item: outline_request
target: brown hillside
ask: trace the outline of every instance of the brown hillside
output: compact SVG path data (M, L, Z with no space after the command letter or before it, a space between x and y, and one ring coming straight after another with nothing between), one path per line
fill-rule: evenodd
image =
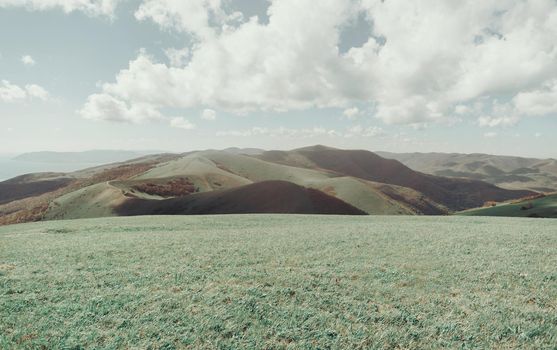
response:
M128 200L114 211L119 215L125 216L148 215L187 215L269 213L316 214L365 215L366 213L336 198L314 189L310 189L284 181L266 181L247 185L232 189L193 194L188 196L164 200L150 200L134 198Z
M59 178L44 180L30 181L25 174L24 176L5 181L0 183L0 205L22 199L41 195L45 193L51 192L66 186L74 180L70 178Z

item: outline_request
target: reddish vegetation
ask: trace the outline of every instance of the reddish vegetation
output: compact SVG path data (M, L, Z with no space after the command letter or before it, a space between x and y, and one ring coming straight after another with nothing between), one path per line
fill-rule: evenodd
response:
M185 196L196 192L196 189L193 183L187 179L183 178L178 178L165 183L160 184L150 183L143 183L132 186L132 188L136 190L147 194L159 196L164 197L176 197Z
M37 221L41 220L48 209L50 202L56 198L66 194L88 186L107 181L114 180L125 180L142 173L154 167L158 163L154 162L147 163L126 164L103 170L95 174L90 178L78 179L71 179L63 185L46 192L46 187L41 188L45 191L41 193L38 192L32 195L0 205L0 225L4 225L20 223ZM17 178L0 183L0 185L13 184L19 178ZM28 182L24 185L31 186L32 189L34 182Z
M539 194L536 194L520 198L520 199L512 201L511 204L518 204L527 201L529 201L546 197L546 195L542 193L537 193Z
M284 181L265 181L231 189L193 194L185 197L162 200L149 200L133 198L128 200L115 210L118 214L124 216L147 215L172 215L217 214L272 213L319 214L366 215L366 213L341 200L314 189L309 189Z
M151 163L139 163L135 164L127 164L107 169L95 175L88 181L92 184L98 183L106 181L125 180L143 173L153 168L157 164Z

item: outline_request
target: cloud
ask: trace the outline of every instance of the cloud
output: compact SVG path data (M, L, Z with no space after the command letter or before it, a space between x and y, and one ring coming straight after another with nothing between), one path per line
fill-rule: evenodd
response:
M190 54L190 50L188 48L178 49L173 48L169 48L164 51L172 67L183 67L187 62Z
M203 106L238 113L257 111L284 111L335 107L355 117L354 103L373 107L376 117L389 124L447 123L455 115L466 115L478 113L467 107L483 101L489 106L498 99L505 100L509 108L517 107L511 118L551 113L554 108L549 99L555 91L546 84L557 79L557 7L554 0L486 0L481 2L418 0L410 2L399 0L361 0L357 1L325 0L317 2L308 0L283 0L270 2L267 24L229 12L220 0L145 0L134 14L138 20L154 22L163 29L176 32L191 40L188 59L174 60L169 66L156 61L143 52L118 74L114 82L103 85L101 92L132 105L139 103L148 103L156 108L196 108ZM340 32L356 18L363 15L372 29L366 43L343 52L339 51ZM510 125L511 119L488 110L473 116L488 115L490 119L484 119L484 125Z
M216 136L230 136L243 137L260 136L300 138L310 138L318 136L337 136L341 135L335 130L320 127L296 129L283 127L276 128L256 127L252 127L251 129L241 130L234 130L220 131L216 133Z
M522 92L516 95L513 101L518 112L524 115L531 116L542 116L552 114L557 114L557 80L551 82L539 89L531 91Z
M24 55L23 57L22 55L21 61L24 65L29 66L34 66L36 63L34 59L29 55Z
M321 127L307 128L291 128L281 127L277 128L255 127L243 130L232 130L220 131L216 133L216 136L231 136L240 137L263 136L275 137L296 138L311 138L320 136L349 138L356 137L381 137L387 135L382 128L372 126L365 128L359 125L347 129L345 133L334 129L329 129Z
M374 126L369 127L365 128L360 125L356 125L348 129L348 131L343 135L346 137L376 137L385 136L386 134L384 130L382 128Z
M116 7L121 0L0 0L0 8L5 7L24 7L32 11L38 11L56 9L61 9L66 13L70 13L76 11L80 11L85 13L90 16L104 16L113 17Z
M103 121L124 122L139 123L148 120L158 120L163 118L162 114L155 108L151 105L144 103L137 103L130 106L126 102L106 94L96 94L90 96L82 109L78 111L84 118L92 120Z
M498 136L498 133L494 132L486 132L488 133L484 133L484 137L487 138L494 138Z
M48 93L45 89L38 85L34 84L28 84L23 87L13 84L6 80L2 80L0 83L0 102L14 102L27 100L36 98L44 101L48 99Z
M170 120L170 123L171 127L183 129L187 130L191 130L195 128L195 125L190 122L184 118L182 117L175 117Z
M500 117L486 116L482 116L478 118L478 125L481 127L491 127L508 126L512 126L516 124L519 120L520 119L516 116L506 116Z
M204 109L202 113L201 118L205 120L210 120L212 121L216 119L216 113L214 110L210 109Z
M343 112L343 116L348 119L352 120L355 119L361 114L360 110L356 107L351 107L353 108L345 109Z

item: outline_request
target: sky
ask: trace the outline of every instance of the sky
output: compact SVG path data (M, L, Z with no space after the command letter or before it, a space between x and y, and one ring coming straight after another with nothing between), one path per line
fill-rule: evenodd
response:
M339 147L400 152L439 152L484 153L557 158L557 0L413 0L66 0L0 0L0 154L45 150L74 151L97 149L154 150L179 152L200 149L219 149L233 146L272 149L288 149L317 144Z

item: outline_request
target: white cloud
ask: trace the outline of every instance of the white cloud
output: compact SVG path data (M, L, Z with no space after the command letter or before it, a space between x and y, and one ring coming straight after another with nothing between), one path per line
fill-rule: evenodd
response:
M187 130L191 130L195 128L195 125L190 122L184 118L182 117L175 117L170 120L170 123L171 127L183 129Z
M346 137L374 137L385 136L386 134L384 130L382 128L374 126L369 127L365 128L360 125L356 125L348 129L346 133L343 135Z
M346 138L359 137L381 137L386 135L385 131L381 128L373 126L365 128L359 125L347 129L345 133L334 129L329 129L321 127L307 128L291 128L281 127L277 128L255 127L243 130L232 130L220 131L215 134L218 136L231 136L240 137L263 136L277 137L294 138L311 138L320 136L333 137L342 137Z
M487 116L482 116L478 118L478 125L481 127L493 127L508 126L512 126L516 124L519 120L520 119L516 116L503 116L499 117Z
M220 0L190 0L186 1L180 0L145 0L135 13L135 17L139 20L151 20L166 29L175 29L179 31L188 32L201 37L209 37L215 34L209 23L212 18L220 19L223 15Z
M151 105L147 104L134 104L130 106L125 102L107 94L96 94L90 96L84 106L79 112L84 118L92 120L99 120L119 122L126 122L139 123L148 120L155 120L163 118L162 114Z
M348 119L352 120L357 118L361 114L360 110L356 107L352 107L352 108L345 109L343 112L343 116Z
M276 128L256 127L252 127L251 129L241 130L234 130L220 131L216 133L216 136L229 136L244 137L259 136L282 137L310 138L318 136L340 136L340 133L333 129L328 129L320 127L296 129L283 127Z
M57 9L61 9L66 13L70 13L76 11L80 11L92 16L104 16L113 17L117 4L124 0L0 0L0 8L5 7L24 7L30 10L35 11Z
M32 85L26 85L25 88L29 97L36 98L43 100L47 100L48 96L48 93L45 89L40 86L35 84L30 84Z
M494 138L498 136L498 133L494 132L486 132L488 133L484 133L484 137L487 138Z
M0 83L0 102L11 102L22 101L34 98L42 100L48 100L48 93L45 89L38 85L34 84L28 84L23 87L13 84L6 80L2 80Z
M30 66L34 66L36 63L34 59L29 55L24 55L23 57L22 55L21 62L25 65Z
M169 60L170 65L173 67L183 67L187 62L189 58L190 52L188 48L178 49L173 48L169 48L165 50L164 49L165 54Z
M216 113L214 110L210 109L204 109L202 113L201 118L205 120L210 120L212 121L216 119Z
M518 112L524 115L533 116L541 116L551 114L557 114L557 81L553 81L541 88L536 90L519 93L514 99L514 103Z
M220 0L145 0L135 13L136 19L153 21L162 28L194 37L187 62L184 56L167 67L142 53L118 74L114 83L103 85L102 92L131 105L148 103L156 108L189 108L203 106L240 113L251 111L282 111L334 107L349 111L355 103L372 105L376 116L385 122L405 124L445 123L455 114L468 116L476 112L471 106L484 101L489 105L502 96L509 108L516 106L517 110L510 117L486 111L472 116L488 115L490 119L484 119L484 125L508 125L527 115L547 114L555 108L547 95L555 92L546 84L557 79L557 6L553 0L486 0L481 2L420 0L410 2L402 0L362 0L358 1L326 0L317 2L309 0L284 0L270 2L268 24L262 24L255 18L245 20L237 14L227 12ZM340 31L360 13L365 13L373 32L364 45L352 48L345 53L339 52Z

